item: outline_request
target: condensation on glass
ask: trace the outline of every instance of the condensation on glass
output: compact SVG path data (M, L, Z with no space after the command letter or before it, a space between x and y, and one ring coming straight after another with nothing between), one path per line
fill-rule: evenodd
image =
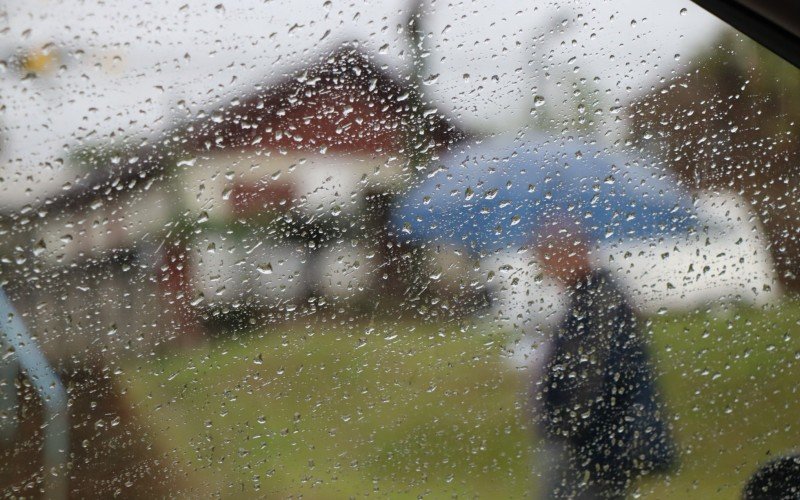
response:
M790 487L800 464L793 451L800 438L796 381L800 375L797 170L798 70L689 2L514 2L412 0L369 3L215 2L136 5L26 2L0 6L0 288L0 486L5 496L67 498L122 496L393 497L734 497L768 487Z

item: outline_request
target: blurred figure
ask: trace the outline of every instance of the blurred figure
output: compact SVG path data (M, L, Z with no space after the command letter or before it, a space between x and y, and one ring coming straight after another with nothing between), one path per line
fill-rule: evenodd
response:
M800 454L777 458L759 469L751 478L745 487L743 494L743 500L779 500L800 498Z
M569 301L568 312L556 332L539 390L542 430L546 441L545 498L623 498L635 478L645 473L666 470L675 460L674 446L659 403L645 343L636 316L625 298L606 272L592 267L588 241L578 225L566 220L546 225L537 245L538 257L544 272L564 285Z

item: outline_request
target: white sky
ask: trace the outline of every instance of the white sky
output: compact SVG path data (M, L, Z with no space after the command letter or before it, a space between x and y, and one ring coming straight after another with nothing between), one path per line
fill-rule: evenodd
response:
M358 40L395 74L407 73L410 59L403 30L410 4L408 0L345 2L319 0L159 1L153 2L28 0L3 7L5 15L0 18L0 60L52 43L66 68L49 76L24 80L10 67L0 67L0 125L3 135L0 156L0 206L28 204L74 180L71 170L62 164L69 149L83 141L102 142L113 136L147 136L182 118L247 91L254 82L279 76L314 59L319 52L344 40ZM529 118L534 94L541 94L552 110L572 95L572 82L584 77L612 97L627 101L690 62L692 54L711 41L723 24L686 0L631 0L552 2L427 0L425 4L429 76L426 95L464 126L487 131L501 131L517 127Z

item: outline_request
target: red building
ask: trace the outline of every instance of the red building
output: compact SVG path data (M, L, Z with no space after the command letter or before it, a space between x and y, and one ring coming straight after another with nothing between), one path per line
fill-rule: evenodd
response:
M34 239L41 240L44 250L36 257L50 268L70 271L52 273L55 282L64 277L64 287L51 283L52 292L70 297L67 281L80 274L88 289L103 289L103 322L135 335L165 321L180 330L194 329L196 314L253 306L291 310L311 294L329 301L354 300L369 294L387 250L382 218L389 199L419 175L417 165L465 136L436 109L422 102L409 77L397 76L352 45L345 45L254 85L222 105L201 112L150 140L147 148L126 148L121 154L138 157L138 162L106 162L102 146L87 158L92 174L68 191L46 201L51 216L36 225ZM156 322L149 313L133 319L120 297L159 297L161 312ZM85 301L76 299L73 305L52 301L59 310L84 307ZM123 267L140 273L133 286Z

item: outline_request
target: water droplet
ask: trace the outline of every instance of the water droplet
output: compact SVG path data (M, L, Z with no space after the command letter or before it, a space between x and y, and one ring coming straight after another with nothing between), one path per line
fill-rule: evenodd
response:
M41 239L34 245L33 252L34 256L38 256L42 254L46 249L46 245L43 239Z
M423 79L422 83L425 85L431 85L435 84L438 80L439 76L439 74L435 74L427 77L428 78Z

